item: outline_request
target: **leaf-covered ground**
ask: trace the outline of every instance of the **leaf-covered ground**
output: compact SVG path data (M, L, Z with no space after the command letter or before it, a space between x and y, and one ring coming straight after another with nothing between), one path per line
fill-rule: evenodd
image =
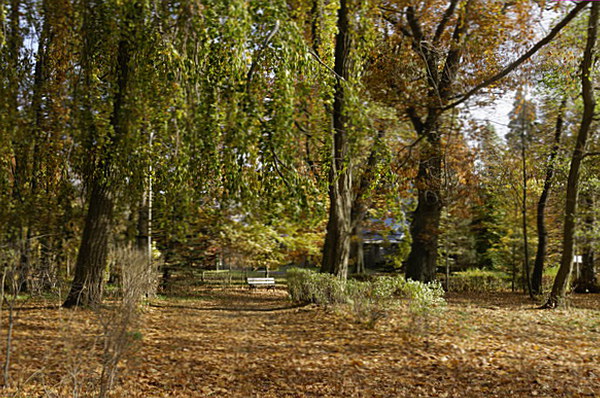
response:
M448 308L436 319L419 319L401 311L380 321L372 330L334 311L312 306L292 306L284 290L204 289L187 298L154 300L144 311L136 336L142 338L128 354L112 397L517 397L600 397L600 295L573 296L571 308L556 311L536 310L536 305L520 294L448 295ZM19 313L14 330L13 357L11 368L12 388L0 390L0 396L37 397L89 396L96 387L102 350L102 325L111 325L106 314L99 316L89 311L60 310L47 303L31 302ZM4 311L1 338L5 337L6 315Z

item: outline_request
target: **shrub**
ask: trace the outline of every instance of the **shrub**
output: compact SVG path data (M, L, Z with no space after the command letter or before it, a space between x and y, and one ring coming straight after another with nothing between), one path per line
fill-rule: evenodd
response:
M428 316L443 306L445 302L443 298L444 292L442 286L438 283L428 284L412 281L407 281L401 276L382 276L360 281L351 279L344 281L330 274L323 274L303 269L292 269L287 272L288 289L291 299L297 302L309 302L321 305L329 305L347 308L356 319L370 326L374 326L376 322L387 315L392 309L396 308L404 303L408 304L408 309L413 316Z
M486 292L506 290L510 288L510 276L502 272L477 269L468 269L470 270L455 273L450 277L449 286L449 290L455 292Z
M344 282L338 278L330 274L318 273L310 270L293 268L287 271L287 281L289 293L293 301L302 302L309 302L322 305L326 305L339 304L347 302L347 297L344 291Z

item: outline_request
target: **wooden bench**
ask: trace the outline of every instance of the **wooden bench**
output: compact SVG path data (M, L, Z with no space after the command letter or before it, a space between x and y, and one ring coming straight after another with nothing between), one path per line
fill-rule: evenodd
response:
M275 278L271 277L248 277L247 279L247 283L250 288L256 288L262 286L264 286L268 288L274 288L275 286Z

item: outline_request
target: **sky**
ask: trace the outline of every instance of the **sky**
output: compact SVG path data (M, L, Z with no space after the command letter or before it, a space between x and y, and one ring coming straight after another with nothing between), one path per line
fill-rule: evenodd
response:
M509 91L489 105L484 107L475 107L470 110L471 117L481 124L485 124L488 120L494 127L499 136L504 137L508 132L509 114L512 108L515 97L515 91Z

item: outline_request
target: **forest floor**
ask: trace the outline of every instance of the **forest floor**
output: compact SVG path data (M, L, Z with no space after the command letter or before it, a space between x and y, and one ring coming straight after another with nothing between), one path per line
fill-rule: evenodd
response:
M370 328L338 312L314 306L293 306L284 290L250 290L239 288L200 288L185 297L156 299L144 308L136 332L130 335L136 343L126 348L112 397L496 397L600 397L600 295L573 295L570 308L558 310L537 310L536 305L521 294L505 293L473 295L448 294L448 307L438 316L427 318L414 317L403 311L392 314ZM53 302L29 301L16 316L10 373L12 388L0 389L0 397L91 397L97 387L103 350L102 339L116 322L107 311L101 314L86 310L61 310ZM1 337L5 342L6 314L4 310Z

